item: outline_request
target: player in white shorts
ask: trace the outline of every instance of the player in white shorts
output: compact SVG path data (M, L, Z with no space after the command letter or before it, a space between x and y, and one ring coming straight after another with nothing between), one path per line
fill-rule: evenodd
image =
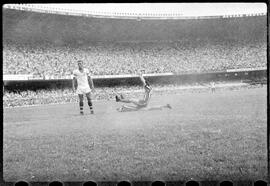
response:
M214 93L216 88L215 87L215 82L213 80L210 84L211 88L211 92Z
M116 102L131 103L134 105L124 105L116 110L123 112L131 111L144 110L160 110L164 108L168 108L171 109L171 106L168 104L163 106L147 107L151 96L151 93L152 89L148 82L144 79L142 75L140 75L140 80L142 81L145 92L143 99L125 99L122 94L121 96L116 95Z
M89 74L89 70L83 67L83 61L79 60L78 63L78 69L74 70L73 73L73 79L72 83L74 93L75 91L75 89L79 97L79 100L80 114L84 114L83 109L83 95L85 94L87 98L88 102L88 105L92 114L94 114L93 107L91 99L91 90L95 91L94 90L94 85L92 79Z

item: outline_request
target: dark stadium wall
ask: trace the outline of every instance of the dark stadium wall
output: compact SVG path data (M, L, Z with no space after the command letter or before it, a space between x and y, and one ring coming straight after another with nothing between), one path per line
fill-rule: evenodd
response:
M207 39L223 41L232 40L261 40L266 41L266 16L242 17L215 19L162 20L144 20L138 21L135 19L120 19L98 18L59 15L21 11L17 10L3 9L3 37L4 41L9 40L19 42L52 42L58 44L64 44L68 42L75 43L82 43L102 41L126 41L169 40L178 40L187 39L191 41L198 39Z
M241 81L252 82L256 81L261 82L266 79L267 75L266 70L260 70L256 71L252 71L246 72L247 71L237 72L222 72L208 73L192 74L188 74L160 76L145 76L146 80L152 85L165 85L172 84L177 85L194 84L196 83L201 84L208 83L212 81L224 81L228 82L237 81L237 82ZM37 91L35 90L45 89L49 90L54 89L63 89L72 87L72 83L71 79L53 80L40 80L36 80L16 81L17 80L11 81L4 81L4 86L6 91L18 92L23 91L32 90ZM130 77L126 78L101 78L93 79L96 88L102 87L131 86L140 86L142 81L137 77Z

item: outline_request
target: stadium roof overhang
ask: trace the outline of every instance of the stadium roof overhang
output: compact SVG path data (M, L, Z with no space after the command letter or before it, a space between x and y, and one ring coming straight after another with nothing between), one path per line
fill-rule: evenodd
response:
M42 13L54 14L58 14L74 16L93 17L98 18L102 18L125 19L137 19L138 21L146 19L151 20L153 20L158 19L156 20L165 19L200 19L223 18L240 17L255 16L263 16L267 14L263 12L255 13L243 13L235 14L235 13L220 15L200 15L202 16L195 15L191 15L187 16L177 12L157 13L146 12L142 13L126 12L116 12L96 11L84 10L72 9L62 8L49 6L45 4L35 5L37 4L5 4L4 8L24 11L28 11Z

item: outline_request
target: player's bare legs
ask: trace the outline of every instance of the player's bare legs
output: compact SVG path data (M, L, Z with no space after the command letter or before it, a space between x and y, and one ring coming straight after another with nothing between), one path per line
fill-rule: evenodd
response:
M143 108L143 110L150 110L148 111L153 110L162 110L163 108L167 108L171 109L173 108L169 105L171 104L166 104L168 105L158 106L146 108Z
M84 114L83 109L83 94L78 94L79 98L79 101L80 113L82 116Z
M142 75L139 76L145 90L144 98L140 100L130 99L125 99L122 95L118 96L117 94L116 98L116 102L131 103L133 103L135 106L124 105L120 108L117 110L122 112L127 111L145 110L162 110L163 108L167 108L171 109L171 107L169 104L161 106L147 107L150 97L150 93L152 89L148 82L146 81Z
M124 105L116 110L119 110L117 111L123 112L136 111L140 110L147 111L156 110L160 110L168 108L168 109L172 109L173 108L169 105L171 104L169 104L161 106L147 107L146 106L144 107L129 105Z
M90 93L86 93L86 96L88 101L88 105L90 109L91 114L94 114L93 107L91 99L91 93L89 92Z
M133 99L127 99L123 98L122 94L121 97L117 96L116 97L116 102L131 103L132 103L138 106L142 106L142 105L139 100Z
M117 110L121 112L136 111L140 109L140 107L133 105L123 105L123 106L117 109Z
M91 97L91 88L93 92L94 90L94 85L92 79L89 74L89 70L83 67L83 61L79 60L77 61L78 67L78 69L74 70L73 73L72 88L74 93L76 91L79 96L79 102L80 110L80 114L83 114L83 94L87 94L86 95L88 101L88 104L90 108L91 113L93 114L93 111Z

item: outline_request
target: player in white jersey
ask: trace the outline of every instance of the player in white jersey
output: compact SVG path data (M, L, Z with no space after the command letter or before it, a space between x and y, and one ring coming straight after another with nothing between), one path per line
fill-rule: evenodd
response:
M213 81L212 80L210 84L212 93L214 93L216 88L215 86L215 82Z
M122 94L121 96L116 95L116 102L131 103L134 105L124 105L116 110L123 112L130 111L145 110L160 110L164 108L170 108L171 110L171 106L168 104L163 106L159 106L147 108L151 95L152 88L151 87L148 82L144 79L142 75L140 75L140 80L142 81L145 92L143 99L125 99Z
M88 105L92 114L94 113L91 98L91 90L95 91L94 90L94 85L92 79L89 74L89 70L83 67L83 61L79 60L78 63L78 69L74 70L73 73L73 79L72 83L74 93L75 91L75 89L79 97L79 100L80 114L84 114L83 109L83 94L85 94L87 98L88 102Z

